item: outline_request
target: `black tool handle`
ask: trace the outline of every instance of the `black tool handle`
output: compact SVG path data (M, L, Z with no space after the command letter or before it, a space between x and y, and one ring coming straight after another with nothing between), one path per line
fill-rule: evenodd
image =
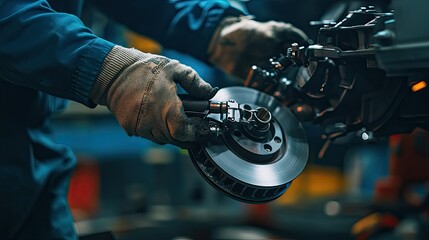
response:
M206 100L196 99L189 96L191 95L184 94L180 94L178 95L181 100L183 104L184 109L186 113L192 112L193 113L208 113L208 112L210 109L210 102Z

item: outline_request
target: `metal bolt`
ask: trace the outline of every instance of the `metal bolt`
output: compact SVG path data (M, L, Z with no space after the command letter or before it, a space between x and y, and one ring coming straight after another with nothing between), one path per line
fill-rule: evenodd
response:
M373 139L374 137L373 132L369 131L366 131L362 132L361 136L362 140L367 141L369 141Z
M267 152L271 152L272 151L272 147L270 145L266 144L264 146L264 150Z

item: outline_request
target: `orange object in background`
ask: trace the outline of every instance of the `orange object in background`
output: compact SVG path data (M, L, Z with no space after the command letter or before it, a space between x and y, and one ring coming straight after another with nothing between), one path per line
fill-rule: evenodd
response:
M160 54L162 50L162 49L161 45L154 40L151 39L145 36L140 35L134 32L128 31L125 34L125 38L129 46L133 47L139 50L147 53Z
M273 213L273 204L280 206L291 206L295 204L298 205L304 200L343 194L345 191L345 185L346 179L341 171L334 167L320 166L312 164L309 164L303 172L294 180L293 180L291 185L287 191L273 203L263 204L252 204L246 205L246 219L248 224L253 224L270 228L275 222L272 215Z
M331 196L335 196L343 194L346 189L346 177L337 167L323 166L312 164L308 164L303 172L294 180L289 188L276 202L279 205L288 205L300 203L303 200Z
M427 86L427 83L425 81L422 81L418 82L414 84L413 84L411 88L413 92L415 92L419 91L423 89Z
M100 196L100 173L98 164L94 161L87 160L83 159L79 159L77 168L75 170L72 176L70 183L68 196L68 200L73 216L75 220L86 218L93 215L97 212L99 204Z
M356 238L358 240L366 240L370 238L378 232L386 230L391 230L396 228L400 223L399 219L395 216L389 213L374 213L363 218L353 225L351 232Z

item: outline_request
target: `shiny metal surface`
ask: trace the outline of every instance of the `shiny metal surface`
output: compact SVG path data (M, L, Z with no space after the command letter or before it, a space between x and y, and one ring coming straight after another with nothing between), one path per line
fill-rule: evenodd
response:
M248 184L260 187L270 187L283 185L290 182L299 175L304 168L308 159L308 145L306 135L302 125L289 110L273 97L253 89L242 87L228 87L220 90L213 99L215 101L224 101L232 98L241 104L247 104L268 109L271 113L274 120L280 125L282 132L283 146L275 158L270 161L259 164L254 161L240 157L236 154L220 139L202 144L204 150L216 165L226 173L240 181Z

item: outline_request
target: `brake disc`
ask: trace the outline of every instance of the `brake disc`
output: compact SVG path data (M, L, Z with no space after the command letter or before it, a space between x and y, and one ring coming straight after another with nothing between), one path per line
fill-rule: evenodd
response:
M197 147L189 150L192 161L199 172L211 185L235 199L248 203L263 203L271 201L279 197L287 190L291 183L303 170L307 161L309 152L306 134L302 125L296 118L291 111L273 97L257 90L243 87L228 87L220 90L212 100L217 101L224 101L232 98L238 103L247 105L252 108L262 107L268 109L272 116L271 123L270 136L262 140L256 138L245 129L240 128L225 132L222 136L205 142L199 143ZM219 120L217 115L211 114L207 116L215 121Z

